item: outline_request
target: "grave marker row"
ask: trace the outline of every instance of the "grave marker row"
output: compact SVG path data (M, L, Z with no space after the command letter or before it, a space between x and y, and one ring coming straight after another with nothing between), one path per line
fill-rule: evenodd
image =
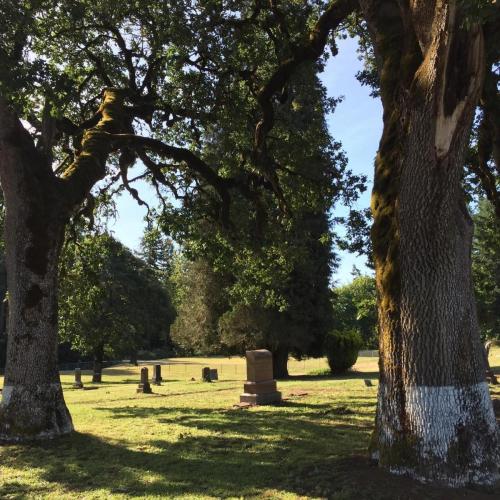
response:
M277 384L273 377L273 373L272 352L262 349L260 350L246 351L247 373L247 379L244 385L244 392L240 397L240 402L255 405L259 405L276 403L281 401L281 392L277 391ZM141 377L137 392L140 393L151 394L152 390L150 385L147 366L141 369ZM209 367L204 367L202 371L202 380L208 382L214 380L218 380L218 371ZM156 385L161 385L162 380L160 363L154 366L154 375L151 382ZM81 368L75 369L75 381L73 385L74 388L84 388L81 378Z
M211 382L215 380L218 380L218 370L216 369L212 369L209 367L204 367L202 370L202 381L207 382Z

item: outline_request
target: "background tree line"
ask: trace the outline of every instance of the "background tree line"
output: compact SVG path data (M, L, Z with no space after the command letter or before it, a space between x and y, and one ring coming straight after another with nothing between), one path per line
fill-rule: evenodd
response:
M63 253L61 268L60 335L59 357L60 363L94 359L97 370L104 357L110 359L129 358L133 361L138 356L241 354L246 348L280 346L280 336L285 338L285 350L297 357L323 355L322 342L329 331L360 332L364 349L377 349L378 342L375 282L373 277L361 274L355 269L351 283L331 288L324 280L325 270L317 267L317 257L305 261L311 265L302 276L295 271L292 275L300 292L296 304L300 306L291 314L273 307L266 308L260 301L232 302L235 292L256 295L250 284L237 281L228 266L216 268L207 259L193 258L190 251L175 250L173 242L153 223L145 229L140 250L136 255L102 229L91 232L80 231L78 237L67 244ZM491 204L483 198L478 204L474 214L475 232L473 251L473 268L478 311L483 339L500 339L500 224ZM7 293L3 236L0 240L0 297L3 301ZM316 280L323 284L322 295L318 300L307 287ZM5 364L6 335L0 336L0 367ZM323 249L324 265L331 259L329 239ZM5 312L2 308L0 321L4 333ZM276 279L290 283L282 273ZM274 284L268 281L269 292ZM300 322L300 315L308 318ZM312 265L315 261L317 273Z

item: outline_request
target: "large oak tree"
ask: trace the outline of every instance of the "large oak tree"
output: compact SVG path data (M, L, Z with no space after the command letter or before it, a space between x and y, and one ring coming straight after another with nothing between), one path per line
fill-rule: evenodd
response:
M7 440L53 437L73 430L60 386L56 360L57 330L57 267L66 226L73 216L88 214L94 205L93 196L119 182L142 204L139 193L132 187L128 170L139 158L145 171L138 177L149 179L164 204L168 204L167 192L188 207L199 192L212 200L210 213L226 227L231 225L231 193L237 190L262 214L262 190L273 191L286 212L281 179L289 175L286 167L277 165L267 135L280 116L274 116L274 93L280 90L282 103L292 104L283 88L298 63L281 68L281 61L296 44L307 46L308 24L312 11L293 4L287 12L295 21L285 30L283 13L274 5L234 2L178 2L173 6L155 0L130 6L88 1L73 2L31 1L7 1L0 6L5 23L1 34L0 123L0 177L7 207L5 233L10 307L8 357L0 414L0 439ZM233 155L233 161L219 164L216 156L206 158L202 155L221 123L238 123L242 114L254 124L256 138ZM314 64L321 51L300 59ZM236 133L246 132L235 126Z
M17 27L2 35L2 62L25 60L28 64L2 78L0 109L0 174L7 205L6 228L8 283L10 298L8 364L1 408L0 435L5 439L59 435L73 428L62 397L55 360L57 287L56 268L65 225L96 183L107 175L106 162L111 158L127 186L127 168L138 155L157 185L182 185L183 198L194 188L209 189L218 203L221 220L230 219L230 193L235 188L253 201L260 186L272 189L286 210L280 179L284 174L274 160L270 138L278 105L287 105L286 88L291 74L321 58L330 33L355 12L369 36L384 112L384 129L376 161L372 209L374 220L372 235L379 298L380 344L380 387L372 454L389 470L452 485L493 482L498 476L499 436L488 391L471 282L470 255L472 228L461 185L465 162L473 168L491 201L498 201L499 102L498 91L498 5L488 1L419 0L337 0L325 5L321 2L178 2L164 9L164 2L142 2L129 9L116 6L108 10L99 2L74 2L68 10L62 2L15 2L19 8L2 15ZM242 109L254 118L253 148L238 153L239 162L228 172L202 160L199 143L211 128L201 125L234 118ZM483 122L475 161L465 161L473 116L479 105ZM52 162L59 135L76 138L69 162L54 170ZM29 109L41 111L29 122L38 132L36 144L15 115ZM56 89L43 106L39 99L41 81L54 83L46 89ZM238 108L241 87L248 89L250 108ZM90 112L102 87L101 103L96 114ZM18 85L29 76L38 83L31 85ZM148 137L135 135L149 125ZM255 45L255 29L264 34ZM27 16L27 6L41 9ZM179 176L173 184L171 172Z

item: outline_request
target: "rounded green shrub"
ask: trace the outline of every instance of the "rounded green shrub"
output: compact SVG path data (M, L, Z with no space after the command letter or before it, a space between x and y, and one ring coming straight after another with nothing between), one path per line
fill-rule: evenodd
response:
M357 330L340 331L334 330L327 335L325 341L324 348L328 361L329 366L332 373L337 374L344 373L355 364L359 351L363 345L363 340L360 334Z

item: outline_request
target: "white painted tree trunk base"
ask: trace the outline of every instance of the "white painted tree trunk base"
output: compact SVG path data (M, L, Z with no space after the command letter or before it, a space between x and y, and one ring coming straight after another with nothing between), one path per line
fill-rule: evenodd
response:
M60 383L53 383L33 386L13 385L5 385L2 392L2 398L0 404L0 442L20 442L34 440L43 440L52 439L70 433L74 430L71 417L65 403Z
M373 453L373 458L380 461L381 466L396 474L407 475L423 482L434 482L453 487L462 487L470 484L481 485L491 485L500 479L499 469L500 461L500 434L494 413L487 382L483 382L467 387L441 386L404 386L404 409L398 408L392 391L384 384L379 385L379 402L377 418L378 449Z

